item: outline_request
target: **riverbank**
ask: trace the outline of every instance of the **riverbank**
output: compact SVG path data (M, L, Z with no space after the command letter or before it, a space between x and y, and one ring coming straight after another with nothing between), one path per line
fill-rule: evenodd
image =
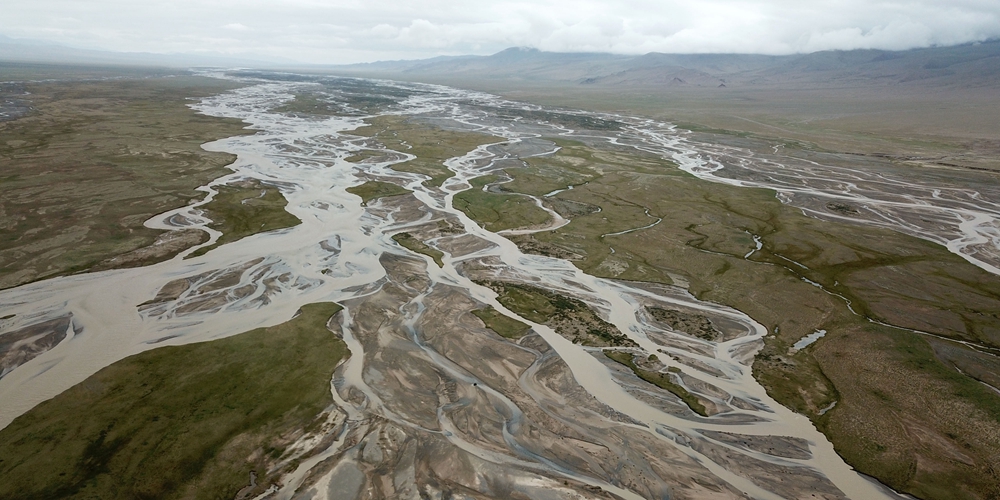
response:
M0 161L4 175L0 179L0 217L4 220L0 242L0 289L47 278L94 269L147 265L164 260L204 240L200 235L157 242L162 233L142 225L149 217L205 198L196 188L230 172L226 167L236 159L232 154L204 151L202 144L226 137L253 133L239 120L209 117L190 109L191 99L213 95L239 86L233 82L154 70L64 68L15 65L4 69L4 80L17 78L17 86L0 85L1 91L29 92L21 97L31 111L13 120L0 122Z

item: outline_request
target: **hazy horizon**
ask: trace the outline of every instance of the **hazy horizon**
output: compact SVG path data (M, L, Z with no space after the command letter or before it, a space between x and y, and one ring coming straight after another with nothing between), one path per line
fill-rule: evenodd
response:
M598 52L619 54L666 53L730 53L779 55L834 50L871 49L897 50L968 43L1000 38L1000 4L981 0L964 0L947 4L926 0L873 4L856 0L831 0L805 5L785 0L710 0L697 3L633 1L611 3L551 1L539 4L512 1L464 3L460 9L439 0L424 0L409 3L290 0L275 3L211 2L153 2L139 7L116 0L73 2L66 0L39 0L31 2L17 1L7 6L0 22L0 34L15 39L49 42L78 49L163 54L203 54L315 64L338 64L426 58L444 55L489 55L510 47L528 47L550 52Z

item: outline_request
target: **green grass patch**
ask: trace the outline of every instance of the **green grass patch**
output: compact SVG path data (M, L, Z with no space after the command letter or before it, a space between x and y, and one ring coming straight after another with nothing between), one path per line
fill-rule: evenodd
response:
M408 233L404 232L393 235L392 239L402 246L414 252L426 255L432 258L439 267L443 267L443 259L444 253L436 249L431 247Z
M440 187L448 179L454 176L453 172L443 165L433 161L428 161L419 158L403 163L394 165L391 167L397 171L421 174L431 178L422 183L429 187Z
M1000 422L1000 398L989 388L951 367L941 363L926 338L877 325L868 325L863 332L854 332L848 341L859 345L849 345L842 341L826 347L835 358L824 362L824 369L836 377L842 372L857 374L855 386L840 388L841 402L837 406L848 405L845 412L830 412L817 422L820 430L833 436L834 447L850 463L898 490L904 490L920 498L948 499L991 498L981 492L997 491L997 477L982 469L971 472L964 467L942 467L931 469L917 466L919 462L927 460L926 454L957 450L968 456L995 452L995 440L972 437L970 430L983 426L985 422ZM937 422L937 428L894 421L876 422L878 433L856 433L856 412L878 407L898 408L907 414L919 413L924 421ZM911 441L914 429L935 434L942 442L928 451L922 441Z
M351 163L357 163L373 158L377 158L385 156L385 152L379 150L367 149L363 149L356 152L350 156L345 158L344 160Z
M285 210L287 201L276 188L263 185L258 182L247 182L237 186L217 186L218 193L212 201L202 206L212 220L209 226L223 233L214 245L201 248L192 253L192 257L206 253L211 249L258 233L295 226L301 223L299 219Z
M375 138L389 149L416 155L415 159L391 166L395 171L421 174L431 178L423 183L431 187L440 187L443 182L455 174L442 164L450 158L463 155L480 145L498 142L499 138L478 133L444 130L411 118L396 116L382 116L367 120L372 124L355 130L353 134Z
M489 106L480 106L491 114L507 119L522 118L566 126L575 129L614 131L621 130L622 126L621 122L594 117L589 115L577 114L556 111L501 108Z
M500 313L490 306L486 308L472 311L474 315L484 322L487 327L503 337L511 339L518 339L524 336L530 330L530 326L520 321L508 317Z
M324 116L335 115L343 113L343 108L335 103L328 100L322 94L307 92L301 92L295 94L294 98L271 110L274 112L316 115Z
M564 189L571 185L581 185L599 178L603 173L601 161L593 156L596 151L578 142L560 139L549 139L562 148L557 154L524 159L528 166L524 168L515 168L506 170L514 177L513 181L503 186L515 192L541 196L556 190Z
M285 323L210 342L160 348L122 359L18 418L0 433L0 498L38 499L49 498L233 498L248 482L251 469L259 473L258 494L275 478L266 474L269 466L281 455L289 432L309 427L332 401L329 384L336 364L349 353L343 341L325 327L329 319L342 308L335 303L321 303L304 306L296 317Z
M368 181L363 184L347 188L347 192L362 197L362 206L366 206L369 202L379 198L403 195L410 193L410 191L395 184L379 181Z
M579 344L591 346L635 346L635 343L611 324L602 319L582 301L533 286L495 281L479 281L478 284L488 287L498 294L498 302L513 312L529 320L552 327L557 333Z
M548 293L538 288L524 285L491 281L477 283L488 287L498 294L498 301L511 311L536 323L545 323L556 313L557 307L546 295L558 296ZM564 298L558 303L565 309L571 310L575 308L575 304Z
M705 340L714 341L720 339L723 333L713 326L708 317L700 314L681 311L679 310L671 310L658 307L646 307L647 310L653 318L669 325L673 330L682 332Z
M483 191L482 186L494 181L496 176L485 176L472 180L473 188L457 194L453 199L453 206L462 211L468 216L486 229L494 232L507 229L535 226L548 222L551 218L548 212L538 207L533 200L524 196L512 194L499 194Z
M670 380L670 375L639 368L633 361L633 354L621 351L603 351L607 357L630 368L639 378L655 385L670 392L679 398L693 411L702 416L708 416L706 408L697 397L692 394L683 387L675 383Z
M241 121L201 115L188 107L191 98L222 93L238 84L210 78L180 76L163 79L159 70L31 65L3 66L4 76L33 73L57 80L24 83L22 89L31 93L23 97L33 110L26 116L0 124L0 159L4 178L0 192L0 212L4 221L0 228L0 288L85 270L141 248L148 250L149 262L164 261L177 253L151 245L162 232L144 227L143 222L155 214L182 207L205 196L194 189L230 172L226 167L236 158L231 154L205 151L200 145L222 138L250 133ZM104 78L110 74L126 78Z

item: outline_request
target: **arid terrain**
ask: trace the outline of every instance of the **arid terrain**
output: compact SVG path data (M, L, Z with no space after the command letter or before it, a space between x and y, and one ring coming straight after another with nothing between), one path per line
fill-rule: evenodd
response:
M51 70L36 66L5 83L3 220L9 220L0 307L0 498L761 498L857 498L990 499L1000 495L1000 250L994 244L1000 210L996 139L985 128L994 105L976 88L949 96L974 114L964 121L943 97L815 89L790 97L773 88L665 90L636 84L623 93L592 81L585 90L557 83L452 82L505 95L434 85L257 71L109 78L98 70L48 83L31 79Z

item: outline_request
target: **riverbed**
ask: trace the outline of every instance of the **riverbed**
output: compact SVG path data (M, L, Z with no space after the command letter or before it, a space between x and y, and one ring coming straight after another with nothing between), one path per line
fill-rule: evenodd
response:
M561 258L524 254L504 236L550 230L567 223L554 212L552 225L495 233L487 231L451 205L454 195L471 187L470 180L496 170L503 160L550 154L556 146L542 138L558 136L637 149L676 161L684 171L715 182L776 189L782 198L810 213L829 203L843 203L870 223L931 238L987 271L999 274L996 221L1000 208L972 190L934 191L917 181L798 162L794 169L732 146L708 144L671 125L632 117L600 115L623 124L619 130L576 130L561 122L507 118L486 110L531 107L486 94L432 85L368 82L371 86L406 90L381 113L406 115L446 128L492 135L497 139L444 162L454 175L439 188L425 185L426 176L393 170L391 165L413 157L405 148L383 161L347 162L357 151L378 147L351 132L372 116L357 112L322 117L273 112L307 82L242 77L247 86L200 102L194 107L205 114L245 120L258 133L205 144L206 149L237 154L232 173L204 187L204 201L151 218L146 226L159 229L202 229L210 234L209 246L219 237L198 207L214 197L216 186L247 177L279 188L302 225L255 235L187 259L198 247L157 265L54 278L0 292L3 333L70 316L62 341L0 378L0 427L115 361L156 347L212 340L287 321L304 304L333 300L345 306L337 328L352 352L331 383L339 423L329 440L311 438L312 456L262 498L339 498L370 483L379 467L391 469L393 495L403 497L460 487L486 495L515 491L532 498L739 498L780 499L815 494L823 498L897 498L893 492L851 470L807 419L777 404L753 378L750 363L768 330L738 310L696 300L683 289L592 277ZM525 283L581 300L638 346L633 353L661 355L664 372L676 373L684 388L712 405L711 416L700 417L667 391L655 390L595 349L575 344L547 326L516 315L473 278ZM730 334L717 341L703 340L657 325L640 313L646 306L690 309L728 327ZM468 312L487 305L530 326L531 333L515 343L501 338L482 327ZM346 189L371 178L397 183L413 193L363 204ZM444 252L443 266L399 246L390 238L401 231L426 235L428 244ZM185 281L182 293L156 300L165 285ZM461 231L434 233L441 221ZM428 468L435 471L435 483L418 472ZM826 209L822 218L849 217Z

